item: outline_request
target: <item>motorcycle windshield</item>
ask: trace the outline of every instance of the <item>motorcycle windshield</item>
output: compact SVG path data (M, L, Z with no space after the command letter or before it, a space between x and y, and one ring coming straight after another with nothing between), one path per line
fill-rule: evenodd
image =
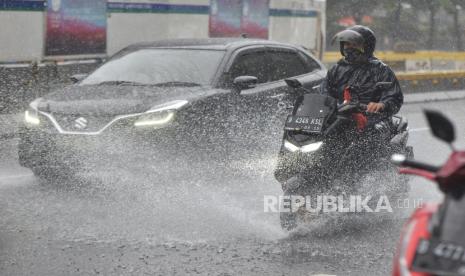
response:
M313 133L318 134L323 131L328 120L334 113L338 104L335 99L330 97L317 94L305 94L297 99L292 115L289 116L286 122L285 129L292 131L299 131L307 133Z
M331 115L335 111L337 106L337 102L334 98L318 94L305 94L297 100L293 113L294 116L303 116L319 118L325 118Z

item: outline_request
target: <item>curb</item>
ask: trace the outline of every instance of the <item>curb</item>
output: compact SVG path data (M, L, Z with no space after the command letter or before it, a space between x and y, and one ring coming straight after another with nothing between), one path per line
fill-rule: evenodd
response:
M454 91L444 91L432 92L418 93L404 94L404 104L412 104L432 102L441 101L447 101L465 99L465 90L458 90Z

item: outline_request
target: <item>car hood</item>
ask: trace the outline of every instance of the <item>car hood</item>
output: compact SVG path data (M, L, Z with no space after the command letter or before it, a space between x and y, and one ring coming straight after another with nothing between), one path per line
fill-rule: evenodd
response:
M45 112L65 114L79 114L100 115L104 116L113 115L119 115L146 112L151 107L177 100L186 100L190 102L216 93L216 91L210 87L160 87L138 86L116 86L111 85L105 86L84 86L74 85L56 91L45 96L38 102L38 109Z

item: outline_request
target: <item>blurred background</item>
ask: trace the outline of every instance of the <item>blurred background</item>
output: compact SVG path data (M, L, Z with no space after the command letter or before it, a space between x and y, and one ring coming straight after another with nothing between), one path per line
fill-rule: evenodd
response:
M374 30L378 38L378 50L389 50L403 52L410 52L422 50L464 51L463 38L465 31L465 1L461 0L385 0L381 1L363 0L327 0L327 37L331 37L340 30L356 24L366 25ZM330 44L330 40L327 40L327 49L336 50Z
M82 73L88 73L110 56L130 44L145 41L176 38L241 37L268 39L301 45L321 60L329 67L341 58L338 47L331 44L331 38L339 31L356 24L363 24L373 29L378 39L376 56L394 69L406 93L465 89L465 48L464 44L465 30L465 0L250 0L23 0L0 0L0 114L15 114L24 109L31 100L70 83L70 75Z

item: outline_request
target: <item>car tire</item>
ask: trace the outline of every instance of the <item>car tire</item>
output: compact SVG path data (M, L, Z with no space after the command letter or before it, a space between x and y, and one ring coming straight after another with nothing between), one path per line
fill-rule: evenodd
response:
M57 184L61 185L66 182L67 182L74 177L70 169L63 167L58 167L43 165L39 166L35 166L31 167L31 169L34 175L39 179L42 184Z

